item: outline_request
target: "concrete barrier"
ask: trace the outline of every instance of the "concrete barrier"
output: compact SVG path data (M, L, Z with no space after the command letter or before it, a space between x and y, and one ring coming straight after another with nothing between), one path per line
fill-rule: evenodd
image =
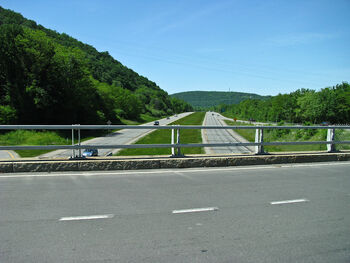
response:
M318 162L345 161L350 161L350 152L341 152L336 153L294 153L259 155L237 155L215 156L203 156L199 155L193 156L188 156L181 158L159 157L122 157L100 158L80 160L70 160L64 159L58 160L32 160L28 159L24 160L18 159L19 160L0 161L0 173L14 173L37 172L53 172L76 171L95 171L118 170L152 169L171 168L187 168L210 167L225 167L232 166L255 165L293 163Z

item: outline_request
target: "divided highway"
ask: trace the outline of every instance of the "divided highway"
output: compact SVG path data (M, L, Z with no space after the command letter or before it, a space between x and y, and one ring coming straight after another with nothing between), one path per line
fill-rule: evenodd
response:
M126 144L130 144L136 141L154 130L144 129L123 129L104 137L100 137L89 140L81 143L83 145L90 144L97 145ZM72 155L72 150L57 150L40 156L39 158L66 158ZM167 125L177 120L192 114L192 112L188 112L182 113L176 116L172 116L168 119L166 118L159 120L159 125ZM99 155L104 156L111 152L114 153L118 151L118 149L99 149ZM153 122L143 124L139 126L146 126L153 125ZM84 132L83 130L80 132ZM169 142L170 144L170 137Z
M350 162L334 163L216 168L105 172L20 174L0 175L0 262L153 262L267 262L293 262L344 263L350 261Z
M202 131L202 136L204 143L227 143L238 142L243 139L231 129L231 131L222 129L211 129ZM238 147L210 147L206 148L206 153L213 154L220 154L241 153L252 153L252 147L246 147L240 146ZM206 112L205 119L203 123L204 126L222 126L226 125L222 119L227 119L219 114L215 112Z

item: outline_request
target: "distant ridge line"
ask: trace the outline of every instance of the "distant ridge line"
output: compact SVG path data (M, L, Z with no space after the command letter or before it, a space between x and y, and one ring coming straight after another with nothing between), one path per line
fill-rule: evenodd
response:
M237 104L244 100L251 99L262 99L262 100L270 98L272 96L264 96L252 93L236 92L212 91L188 91L172 94L170 96L183 100L188 103L195 107L206 108L216 106L222 104Z

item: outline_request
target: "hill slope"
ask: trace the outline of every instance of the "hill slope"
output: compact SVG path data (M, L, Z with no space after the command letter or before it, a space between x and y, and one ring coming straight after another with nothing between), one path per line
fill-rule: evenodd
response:
M109 120L116 124L120 118L137 119L141 113L148 113L155 116L159 116L192 109L189 105L176 99L172 99L165 91L161 89L153 82L124 66L106 52L99 52L93 47L83 43L65 34L61 34L37 24L33 21L25 18L20 14L0 7L0 124L25 123L65 124L70 123L105 123Z
M270 96L262 96L255 94L236 92L220 92L198 91L190 91L188 92L184 92L172 94L171 96L185 101L192 105L194 107L200 107L207 108L215 106L222 104L237 104L244 100L249 99L266 99Z

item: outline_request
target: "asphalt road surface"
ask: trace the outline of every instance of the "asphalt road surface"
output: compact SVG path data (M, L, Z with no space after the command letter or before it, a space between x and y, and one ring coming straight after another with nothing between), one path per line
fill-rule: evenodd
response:
M81 144L101 145L122 144L130 144L136 141L154 130L144 129L123 129L104 137L98 137L91 140L82 142ZM39 158L64 158L72 156L72 150L56 150L58 151L53 151L46 154L40 156ZM172 116L168 119L166 118L159 120L159 125L166 125L177 120L189 115L193 112L185 112L187 113L182 113L175 116ZM112 152L114 153L118 150L114 149L99 149L99 156L104 156ZM154 122L143 124L139 126L146 126L153 125ZM77 156L78 152L79 151L75 151ZM171 139L169 138L169 144ZM81 132L84 133L83 129Z
M239 142L238 136L233 136L232 133L227 130L221 129L209 129L202 132L202 136L206 144L207 143L228 143ZM210 147L206 148L206 153L219 154L243 153L252 153L251 149L246 147L240 146L238 147ZM203 125L208 126L224 126L223 118L221 115L215 112L207 112L205 116L205 121L204 119Z
M13 151L5 150L1 150L0 153L0 159L15 159L19 157L17 153Z
M60 262L234 262L319 262L350 262L350 162L334 163L214 168L107 172L25 174L8 174L0 176L0 262Z

